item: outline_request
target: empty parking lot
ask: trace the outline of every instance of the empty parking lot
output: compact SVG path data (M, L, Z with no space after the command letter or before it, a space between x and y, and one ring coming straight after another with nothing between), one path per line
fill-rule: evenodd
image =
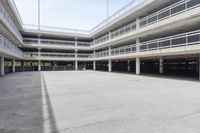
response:
M161 78L140 76L125 74L100 72L86 71L80 71L78 72L73 71L69 72L30 72L10 74L4 77L0 78L0 132L11 133L83 133L200 133L200 86L199 82L180 79Z

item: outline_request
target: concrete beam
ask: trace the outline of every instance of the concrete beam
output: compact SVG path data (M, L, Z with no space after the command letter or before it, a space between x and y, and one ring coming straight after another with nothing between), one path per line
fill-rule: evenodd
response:
M112 60L109 60L108 67L109 70L107 71L112 72Z
M163 58L160 58L159 61L159 72L160 74L164 74L164 62Z
M5 75L4 64L4 57L0 57L0 70L1 68L0 72L0 76L4 76Z
M12 72L15 73L15 59L13 59L12 62Z
M140 58L138 56L136 59L136 75L140 75L141 74L140 69Z

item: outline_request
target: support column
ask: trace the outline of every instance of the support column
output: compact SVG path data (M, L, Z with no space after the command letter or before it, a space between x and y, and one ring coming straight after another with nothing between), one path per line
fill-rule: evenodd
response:
M96 71L96 61L94 59L93 64L93 70Z
M38 71L41 71L41 58L40 60L41 56L41 48L38 48L38 59L39 57L38 64Z
M159 73L162 74L164 73L164 63L163 65L164 61L163 58L160 58L159 61Z
M75 38L75 47L79 46L78 45L78 38Z
M199 57L199 67L198 65L199 69L199 81L200 79L200 54Z
M113 60L109 59L108 68L109 72L112 72L112 61ZM111 56L111 47L109 47L109 56Z
M38 71L41 71L41 60L38 60Z
M111 56L111 47L109 47L108 51L109 49L109 56Z
M15 73L15 59L13 59L12 62L12 72Z
M112 72L112 60L109 60L108 68L109 66L109 72Z
M139 52L140 50L140 45L139 47L140 41L140 39L138 37L136 40L136 52Z
M136 59L136 75L140 75L141 74L140 71L140 58L138 56Z
M76 59L75 64L75 69L77 72L78 68L78 61Z
M78 58L77 60L78 55L77 54L78 50L75 50L75 69L77 72L78 68Z
M96 71L96 61L94 59L93 64L93 70ZM93 54L93 55L95 59L96 52L94 49Z
M127 71L130 72L130 60L128 60L127 67Z
M139 19L140 21L139 17L137 17L136 22L136 29L139 29L140 27L140 23Z
M93 45L96 45L96 39L93 39Z
M111 32L107 33L109 34L109 41L111 38Z
M4 64L4 57L0 57L0 70L1 68L0 72L0 76L4 76L5 75Z

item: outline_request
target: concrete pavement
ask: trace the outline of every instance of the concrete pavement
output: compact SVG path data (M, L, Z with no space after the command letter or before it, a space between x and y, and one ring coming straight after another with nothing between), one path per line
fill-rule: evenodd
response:
M183 80L140 76L125 74L100 72L86 71L73 71L69 72L30 72L10 74L0 79L0 132L19 133L93 133L200 133L200 86L199 82Z

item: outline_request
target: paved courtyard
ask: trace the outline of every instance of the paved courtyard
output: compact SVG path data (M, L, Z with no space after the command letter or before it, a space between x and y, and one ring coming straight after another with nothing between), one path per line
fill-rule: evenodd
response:
M126 74L99 72L87 71L73 72L30 72L9 74L2 78L0 78L0 133L200 133L200 83L196 81L192 81L177 79L139 76Z

